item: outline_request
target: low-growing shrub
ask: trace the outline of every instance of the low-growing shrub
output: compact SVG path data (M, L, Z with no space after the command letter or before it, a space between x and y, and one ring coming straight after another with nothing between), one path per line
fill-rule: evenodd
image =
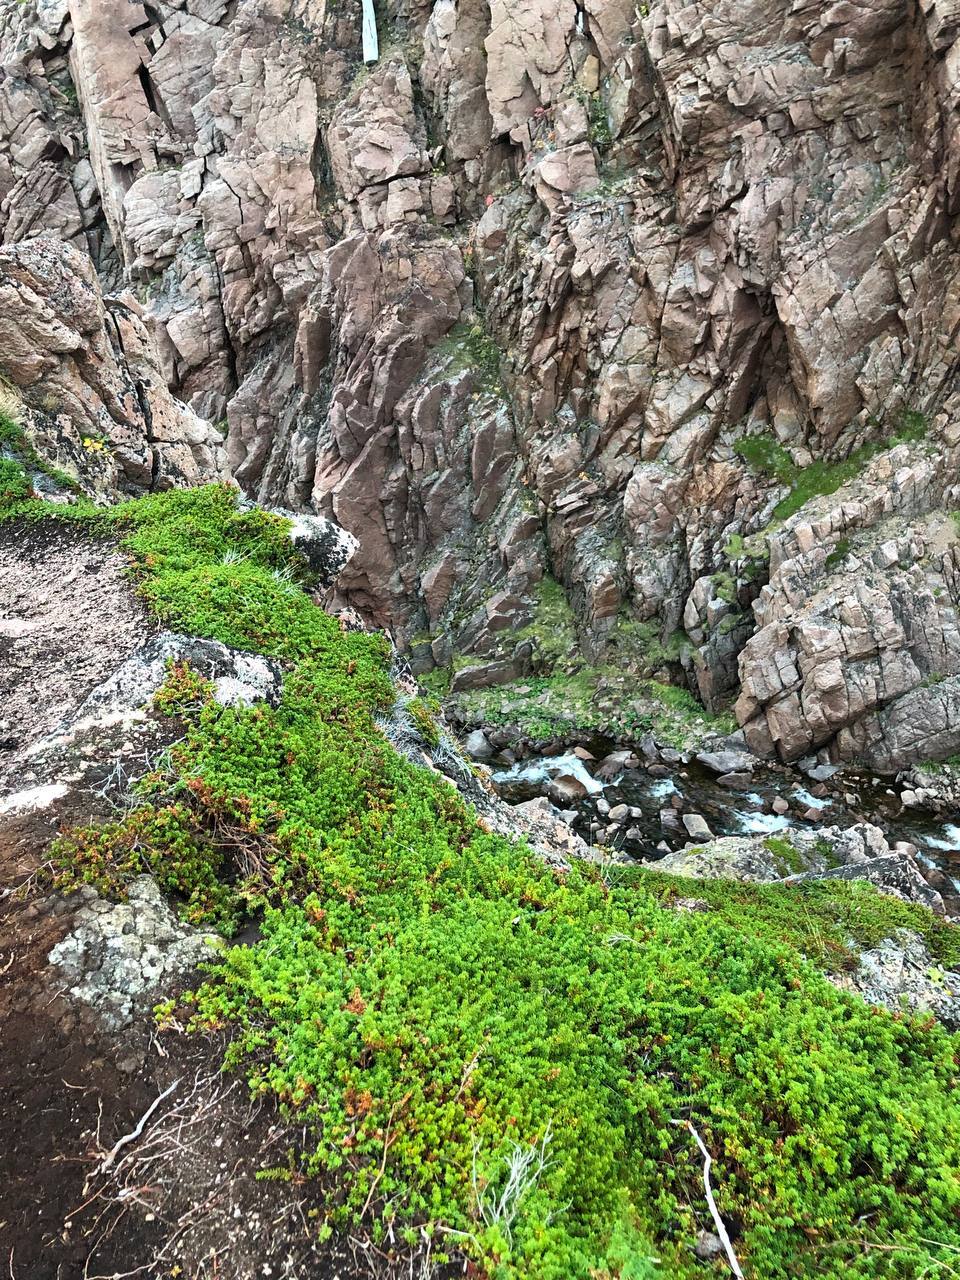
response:
M226 923L253 905L264 914L257 941L228 949L190 1000L193 1027L229 1026L228 1068L243 1071L254 1093L277 1100L301 1137L306 1168L339 1182L335 1219L363 1225L382 1240L416 1222L498 1280L632 1280L706 1275L691 1251L696 1232L710 1223L692 1122L713 1156L717 1200L746 1274L758 1280L887 1276L913 1280L950 1268L960 1247L960 1106L956 1101L958 1041L928 1018L894 1017L834 988L815 966L845 968L862 945L899 927L919 927L944 963L957 952L955 931L926 912L858 885L770 887L684 881L629 867L613 886L591 864L556 873L519 844L485 830L447 781L402 759L375 726L394 699L387 646L380 637L343 632L279 571L296 571L282 523L237 511L229 489L164 494L126 506L112 518L133 552L144 597L173 625L277 657L288 667L280 706L228 707L193 697L180 700L186 734L145 783L145 804L116 825L66 836L56 853L66 874L109 888L148 866L193 915ZM656 696L683 717L698 706L688 693L662 685ZM225 833L255 842L256 867L241 866ZM679 897L703 898L707 912L676 910Z

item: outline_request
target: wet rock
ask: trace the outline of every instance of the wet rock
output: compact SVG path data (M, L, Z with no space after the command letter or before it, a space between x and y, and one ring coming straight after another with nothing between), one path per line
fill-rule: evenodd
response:
M832 778L839 770L839 766L828 764L814 764L804 770L804 771L809 778L817 782L825 782Z
M609 809L609 818L611 822L618 825L623 823L630 815L630 809L628 805L621 803L614 806Z
M773 812L778 815L784 815L790 812L790 805L788 801L782 797L776 796L772 802L771 807Z
M756 757L747 752L728 749L719 751L703 751L696 753L696 759L707 768L718 774L743 773L751 773L759 762Z
M934 868L921 867L922 873L927 883L941 898L946 916L951 920L960 921L960 893L953 878Z
M578 801L584 798L588 793L587 787L580 777L567 773L562 773L551 779L547 789L549 795L552 800L561 804Z
M604 757L596 771L596 778L606 780L612 780L628 769L636 769L639 765L639 759L631 750L617 750Z
M689 836L695 840L710 840L713 836L711 829L701 814L683 814L682 822Z
M733 790L747 791L751 790L754 785L754 780L752 774L735 772L720 775L717 779L718 784Z
M665 807L660 810L659 815L660 827L664 834L678 836L684 834L684 828L681 823L678 813L673 807Z

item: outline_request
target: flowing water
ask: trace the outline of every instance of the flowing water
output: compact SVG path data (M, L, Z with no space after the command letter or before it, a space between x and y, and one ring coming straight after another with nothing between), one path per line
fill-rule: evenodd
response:
M940 868L960 884L960 817L902 805L899 791L880 779L852 772L837 773L828 784L812 782L796 769L756 765L747 790L736 790L718 783L716 774L695 760L671 766L668 776L653 777L644 767L623 770L607 781L596 776L602 757L616 745L601 740L591 745L596 761L585 761L573 754L530 759L494 771L493 782L508 804L548 794L552 782L559 777L576 778L586 791L582 798L561 806L575 811L574 829L587 840L606 830L610 821L602 806L628 805L632 813L607 841L635 857L656 858L669 849L679 849L691 839L678 820L661 821L663 812L671 809L678 819L684 814L701 814L714 836L771 834L801 827L812 830L867 821L881 827L890 842L908 841L918 846L920 859ZM774 812L774 800L787 801L789 812Z

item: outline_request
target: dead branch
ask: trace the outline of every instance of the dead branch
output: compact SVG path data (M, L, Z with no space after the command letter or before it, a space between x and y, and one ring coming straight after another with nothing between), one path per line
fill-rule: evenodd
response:
M119 1139L101 1162L98 1172L102 1173L109 1169L123 1147L139 1138L151 1116L163 1100L168 1096L179 1086L179 1079L174 1082L158 1096L148 1108L132 1131Z
M723 1245L731 1269L737 1280L745 1280L725 1226L718 1210L713 1194L710 1178L712 1158L695 1126L690 1121L672 1120L673 1125L685 1126L693 1137L704 1159L703 1176L705 1194L708 1206L716 1228L717 1234Z

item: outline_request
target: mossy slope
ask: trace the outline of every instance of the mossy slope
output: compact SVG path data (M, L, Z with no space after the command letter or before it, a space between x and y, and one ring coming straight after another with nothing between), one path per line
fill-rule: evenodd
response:
M857 937L866 942L902 924L921 928L945 961L958 952L954 932L915 908L880 898L865 886L763 889L688 882L627 870L616 881L587 866L558 878L525 849L484 831L447 782L402 760L377 730L374 717L392 702L386 645L379 637L345 634L300 591L282 523L259 513L237 514L231 491L218 487L152 497L95 518L116 524L134 557L142 592L166 623L280 658L289 668L279 708L220 709L186 681L187 735L148 782L143 809L128 820L151 826L151 865L164 870L160 814L181 834L166 847L193 916L231 922L254 908L264 912L258 941L229 949L192 1002L196 1024L230 1026L229 1065L244 1070L255 1092L278 1097L306 1139L311 1168L336 1175L343 1192L337 1212L385 1237L389 1224L431 1223L440 1249L463 1248L491 1277L612 1278L704 1275L689 1249L699 1226L709 1226L698 1154L684 1123L692 1120L715 1158L713 1185L748 1277L924 1276L948 1272L960 1248L960 1110L955 1099L958 1041L928 1020L892 1017L834 989L811 961L847 964ZM98 845L96 874L123 881L133 844L83 832L60 848L72 875L80 842ZM537 1183L499 1214L509 1160L535 1148L546 1159ZM707 899L708 913L675 910L677 893ZM20 502L10 510L39 516L39 505Z

